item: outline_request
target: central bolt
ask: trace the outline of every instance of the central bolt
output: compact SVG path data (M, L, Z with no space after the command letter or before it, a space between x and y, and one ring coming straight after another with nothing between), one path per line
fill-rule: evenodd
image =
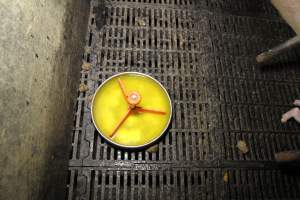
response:
M140 104L141 98L140 94L136 91L131 91L129 94L127 99L129 104L131 104L133 106L137 105L139 102Z
M132 93L131 98L132 100L136 100L138 98L137 95L133 94Z

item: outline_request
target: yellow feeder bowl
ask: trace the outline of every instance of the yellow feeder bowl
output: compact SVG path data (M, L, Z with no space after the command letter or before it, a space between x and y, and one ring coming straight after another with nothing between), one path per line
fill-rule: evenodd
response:
M166 130L171 120L172 112L172 106L170 98L165 88L155 79L145 74L134 72L125 72L113 76L102 83L96 91L92 101L91 112L94 125L100 134L109 142L120 147L129 148L140 148L152 144L159 139Z

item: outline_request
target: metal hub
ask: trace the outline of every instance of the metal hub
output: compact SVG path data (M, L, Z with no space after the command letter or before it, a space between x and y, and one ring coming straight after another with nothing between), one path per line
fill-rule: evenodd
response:
M136 91L133 91L129 93L128 98L127 97L129 104L130 102L130 105L134 106L140 103L141 99L141 95Z

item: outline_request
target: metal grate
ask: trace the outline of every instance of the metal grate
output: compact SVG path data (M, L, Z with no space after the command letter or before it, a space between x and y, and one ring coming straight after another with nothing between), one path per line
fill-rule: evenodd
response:
M244 1L236 0L213 1L209 0L196 1L188 0L92 0L91 4L89 24L84 59L92 64L91 71L82 71L80 82L88 85L89 91L79 92L74 113L74 122L72 146L70 155L67 191L69 200L76 199L300 199L299 177L282 172L274 162L274 152L300 149L299 125L292 121L285 125L280 124L280 115L290 108L294 99L299 98L300 70L298 62L281 62L275 65L263 68L256 65L254 57L258 53L292 36L293 32L278 16L267 0ZM101 83L110 76L122 71L136 71L146 73L156 78L166 87L173 102L174 115L170 129L160 143L157 152L151 153L143 151L137 152L122 151L111 147L99 136L91 121L90 110L90 97ZM237 140L246 140L249 147L249 154L241 154L236 147ZM229 181L224 183L223 176L226 171L229 175ZM297 56L293 51L289 56L293 61Z
M93 199L96 197L99 199L174 199L172 198L181 199L186 199L191 198L196 199L203 198L212 199L216 197L216 186L212 180L217 179L217 169L185 171L181 170L166 170L162 171L158 170L140 170L138 171L129 169L116 170L115 168L109 169L97 169L85 168L82 170L74 167L70 173L71 181L69 184L75 184L77 189L75 193L79 196L84 195L86 199ZM84 185L78 185L78 181L80 181Z

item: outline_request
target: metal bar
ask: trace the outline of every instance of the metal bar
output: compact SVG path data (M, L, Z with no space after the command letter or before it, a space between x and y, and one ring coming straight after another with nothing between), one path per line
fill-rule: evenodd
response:
M279 45L260 54L256 57L256 61L259 63L263 63L268 61L277 56L283 53L288 51L294 47L300 45L300 36L296 36L292 38Z

